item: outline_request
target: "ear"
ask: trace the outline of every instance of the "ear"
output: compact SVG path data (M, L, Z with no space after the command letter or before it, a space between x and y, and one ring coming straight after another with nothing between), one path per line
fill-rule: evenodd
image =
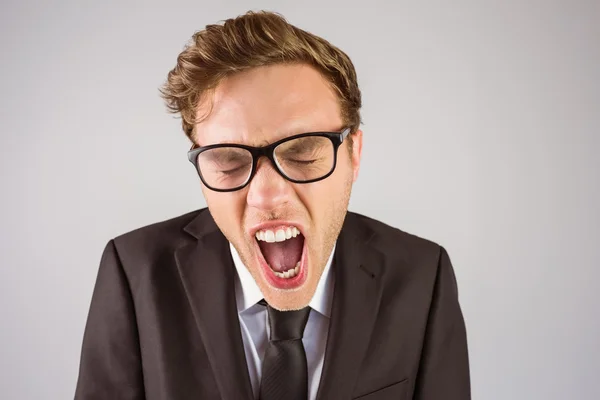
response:
M362 143L363 133L361 130L357 130L352 136L352 153L351 157L353 170L353 182L357 181L359 171L361 158L362 148Z

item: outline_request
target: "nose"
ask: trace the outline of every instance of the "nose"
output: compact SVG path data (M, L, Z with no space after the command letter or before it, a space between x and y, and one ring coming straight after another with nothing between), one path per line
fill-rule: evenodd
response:
M281 176L275 169L269 160L263 157L258 162L257 169L254 176L249 184L247 199L248 205L263 211L272 211L289 201L290 195L292 190L291 183Z

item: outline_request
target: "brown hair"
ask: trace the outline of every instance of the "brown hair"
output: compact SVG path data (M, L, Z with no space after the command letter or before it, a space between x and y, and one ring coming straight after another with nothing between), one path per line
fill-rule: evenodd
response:
M279 14L263 11L259 12L249 12L239 17L226 20L222 25L207 25L205 29L194 34L191 40L179 55L176 67L169 72L167 82L159 89L170 113L181 113L183 131L191 140L193 134L199 102L217 86L221 80L233 74L255 67L286 63L306 63L317 69L330 83L337 93L340 103L341 115L346 127L350 127L353 134L358 128L360 123L361 94L357 82L356 72L350 58L342 51L325 40L290 24Z

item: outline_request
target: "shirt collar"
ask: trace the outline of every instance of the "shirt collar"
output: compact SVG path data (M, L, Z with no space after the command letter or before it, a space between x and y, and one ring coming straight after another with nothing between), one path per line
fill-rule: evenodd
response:
M234 246L230 243L230 249L231 253L237 273L235 285L235 291L238 313L241 313L252 307L264 297L254 279L248 270L242 262L240 257ZM312 309L329 318L333 299L334 275L331 267L332 261L336 246L334 245L322 275L316 288L315 293L309 304Z

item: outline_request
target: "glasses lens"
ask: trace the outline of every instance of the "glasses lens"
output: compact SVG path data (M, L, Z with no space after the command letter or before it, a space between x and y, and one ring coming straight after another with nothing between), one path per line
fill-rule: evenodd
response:
M219 147L201 152L198 156L197 161L198 168L202 177L207 185L215 189L219 189L223 190L232 189L244 185L247 181L250 175L252 167L252 154L247 150L241 148L231 147Z
M308 181L321 178L330 173L334 166L334 147L330 138L319 136L306 136L284 142L277 146L274 152L274 157L281 171L291 179L299 181Z

